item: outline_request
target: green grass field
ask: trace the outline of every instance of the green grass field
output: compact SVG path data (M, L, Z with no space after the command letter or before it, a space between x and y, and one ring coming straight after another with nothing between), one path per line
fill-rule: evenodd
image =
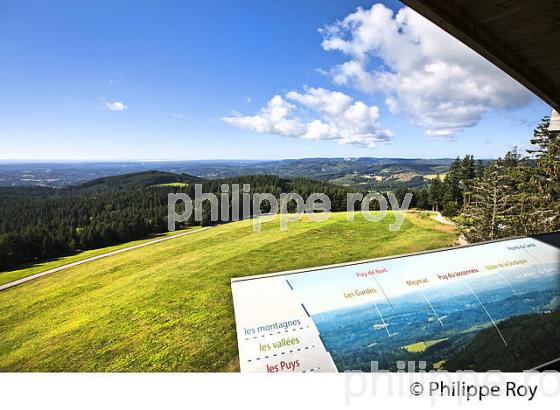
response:
M165 183L153 185L153 186L160 187L188 187L188 184L183 182L173 182L169 183Z
M403 348L409 352L416 353L414 352L419 353L424 352L427 348L448 339L446 338L442 338L444 339L440 339L428 340L415 343L404 346Z
M444 180L447 174L448 173L444 173L440 174L433 174L423 175L424 178L431 181L431 180L436 179L439 175L440 180Z
M0 272L0 285L28 276L67 264L105 253L140 244L151 241L151 240L195 229L198 227L189 227L188 229L171 232L166 232L162 234L153 235L148 238L103 248L78 252L74 254L38 263L13 270L2 272Z
M457 233L453 227L436 222L413 211L408 214L399 232L390 232L387 225L395 220L392 214L379 223L366 222L359 213L354 222L346 222L346 213L332 214L329 220L321 223L305 221L290 224L286 232L279 231L278 220L264 224L261 232L252 232L252 220L232 223L88 263L0 292L0 371L234 371L238 369L236 335L230 288L230 278L235 277L364 259L450 246L456 241Z

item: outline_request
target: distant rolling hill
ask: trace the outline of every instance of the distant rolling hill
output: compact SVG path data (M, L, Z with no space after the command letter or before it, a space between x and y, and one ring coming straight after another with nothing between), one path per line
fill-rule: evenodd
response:
M256 164L256 168L271 174L283 176L305 176L315 179L327 181L340 185L353 188L372 189L392 189L400 187L418 187L428 183L430 176L447 173L453 159L413 159L391 158L375 158L365 157L363 158L318 158L272 161Z
M464 370L485 371L489 369L505 371L519 371L519 369L531 369L544 364L556 356L560 342L560 333L558 329L560 325L560 311L553 311L547 314L534 314L515 317L499 322L498 326L508 344L504 345L495 329L491 326L477 334L464 349L445 363L445 369L451 371Z
M306 177L353 188L376 189L392 189L400 186L417 187L426 184L434 175L447 173L453 159L419 159L363 157L361 158L311 158L264 161L248 161L218 160L214 161L122 162L98 163L40 163L32 164L0 163L0 186L41 186L60 187L79 184L96 178L154 170L178 174L187 174L207 179L226 178L262 174L274 175L282 177Z
M183 186L195 183L201 183L205 179L187 174L179 174L150 170L150 171L126 174L115 176L104 177L83 183L75 187L67 189L72 192L81 191L120 189L156 186Z

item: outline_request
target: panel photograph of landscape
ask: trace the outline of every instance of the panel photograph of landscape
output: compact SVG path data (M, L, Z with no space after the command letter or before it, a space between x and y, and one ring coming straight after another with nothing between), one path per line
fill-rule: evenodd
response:
M521 371L535 368L559 358L560 282L560 262L554 261L547 263L535 263L530 266L512 268L478 277L476 273L454 281L425 287L392 297L390 290L384 290L381 297L358 305L311 313L323 341L340 371L355 371L406 370L409 362L415 363L412 371L429 370ZM300 295L308 310L313 310L313 300L309 304L305 289ZM296 293L300 291L298 277L288 278ZM375 283L382 290L384 286L384 275L379 276ZM400 276L404 284L408 275L400 271L392 274ZM359 265L353 265L352 270L364 269ZM308 292L320 292L316 286ZM326 290L324 297L331 298ZM419 363L425 364L418 370Z
M550 310L558 296L557 286L546 293L538 290L522 295L538 307L531 306L525 301L506 293L504 288L490 289L480 294L495 320L503 321L499 327L506 337L513 339L514 347L505 344L495 329L487 314L472 294L459 292L465 291L460 284L456 296L448 298L434 298L430 299L445 325L440 325L437 317L431 317L424 301L413 295L395 300L392 307L382 304L377 305L388 325L378 323L379 317L372 305L322 315L314 319L339 371L352 370L372 371L372 362L376 362L374 370L409 370L403 363L414 362L416 366L410 370L446 370L451 371L464 370L487 371L491 370L514 371L529 370L558 359L558 327L559 315L557 310ZM532 341L527 343L527 334L531 335ZM390 335L384 331L386 325ZM420 366L425 361L426 367Z

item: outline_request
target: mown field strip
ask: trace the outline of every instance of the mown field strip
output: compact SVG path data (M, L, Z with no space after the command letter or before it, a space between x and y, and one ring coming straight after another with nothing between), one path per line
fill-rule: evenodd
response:
M189 231L156 239L136 245L123 248L98 255L60 266L42 272L27 276L17 280L0 285L0 291L14 287L38 278L42 277L67 269L86 263L136 249L173 239L186 235L212 228L210 226L198 229Z

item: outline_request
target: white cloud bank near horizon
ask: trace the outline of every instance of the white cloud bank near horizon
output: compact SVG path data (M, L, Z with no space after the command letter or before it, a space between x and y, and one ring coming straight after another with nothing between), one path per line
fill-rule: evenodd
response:
M379 122L379 109L375 106L369 106L361 101L356 101L351 97L343 93L319 88L305 88L303 93L291 91L282 96L277 94L253 116L235 115L221 118L224 122L242 128L261 133L267 133L310 140L335 140L343 144L349 144L365 146L372 148L380 142L387 142L394 136L392 132L382 127Z
M481 56L422 16L407 7L400 9L396 14L390 9L381 4L375 4L369 9L360 8L340 21L319 30L323 37L322 48L327 51L337 51L348 57L347 61L331 69L328 73L335 84L350 86L368 94L382 93L385 97L385 103L392 113L401 112L430 135L438 137L452 137L461 131L479 123L486 112L520 108L530 104L532 94L521 85Z
M323 50L341 52L348 60L328 70L317 70L329 76L335 85L351 87L371 95L381 95L391 114L402 113L414 124L425 130L428 135L449 140L462 131L478 124L485 113L526 107L531 101L532 94L509 76L459 41L408 7L395 12L382 4L375 4L369 9L359 8L341 20L318 30L324 38L321 44ZM311 140L336 140L344 144L351 144L373 148L380 142L387 142L393 138L393 133L381 126L378 106L369 106L343 93L322 88L305 88L304 93L290 91L283 96L275 95L257 114L250 116L239 114L221 118L226 123L252 131ZM308 116L302 121L300 114L305 111Z

